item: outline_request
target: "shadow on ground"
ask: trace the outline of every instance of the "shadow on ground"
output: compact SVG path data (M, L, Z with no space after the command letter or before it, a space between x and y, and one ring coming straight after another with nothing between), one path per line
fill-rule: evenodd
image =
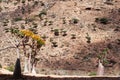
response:
M15 79L11 76L13 75L0 75L0 80L120 80L120 77L97 77L85 78L86 77L78 78L77 77L69 78L70 77L64 78L65 77L61 78L55 78L47 76L45 77L41 77L27 76L21 76L23 77L19 79Z

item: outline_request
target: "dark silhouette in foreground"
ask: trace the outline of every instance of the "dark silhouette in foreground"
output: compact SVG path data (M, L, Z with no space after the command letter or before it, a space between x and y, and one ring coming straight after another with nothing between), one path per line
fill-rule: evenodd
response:
M14 71L13 76L13 78L18 79L22 77L21 70L20 60L21 59L17 58Z

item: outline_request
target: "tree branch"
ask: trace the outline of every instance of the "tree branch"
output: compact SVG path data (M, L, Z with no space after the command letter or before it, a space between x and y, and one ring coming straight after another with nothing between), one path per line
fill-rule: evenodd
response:
M13 46L10 46L5 48L0 49L0 51L1 51L11 48L17 48Z

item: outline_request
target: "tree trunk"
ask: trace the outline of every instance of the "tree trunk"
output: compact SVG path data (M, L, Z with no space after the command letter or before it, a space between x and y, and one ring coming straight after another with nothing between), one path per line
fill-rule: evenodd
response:
M25 57L25 61L24 68L24 73L28 73L29 72L28 69L28 62L27 57Z
M32 74L35 75L36 74L35 65L33 64L32 70Z
M103 76L104 74L104 67L100 61L99 62L97 75L99 76Z
M31 64L31 54L30 52L28 63L29 69L29 73L31 73L31 67L32 69Z

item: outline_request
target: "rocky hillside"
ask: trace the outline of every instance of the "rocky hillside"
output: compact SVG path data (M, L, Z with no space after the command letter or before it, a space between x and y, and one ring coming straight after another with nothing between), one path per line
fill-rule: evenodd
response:
M8 47L12 45L6 37L5 34L4 30L5 28L14 27L22 29L23 27L26 29L31 28L37 25L38 34L42 36L46 41L46 45L42 47L38 55L39 61L37 65L37 69L38 73L47 74L57 74L61 75L65 74L72 75L87 75L93 72L96 72L98 64L98 58L104 54L101 53L105 53L106 57L105 64L104 62L105 70L105 75L118 75L120 70L120 0L0 0L0 49ZM14 49L9 49L5 50L1 50L0 53L0 64L4 67L12 65L14 65L16 58L16 53ZM22 64L23 64L24 57L22 53L21 52L21 56ZM9 35L9 39L13 37Z

